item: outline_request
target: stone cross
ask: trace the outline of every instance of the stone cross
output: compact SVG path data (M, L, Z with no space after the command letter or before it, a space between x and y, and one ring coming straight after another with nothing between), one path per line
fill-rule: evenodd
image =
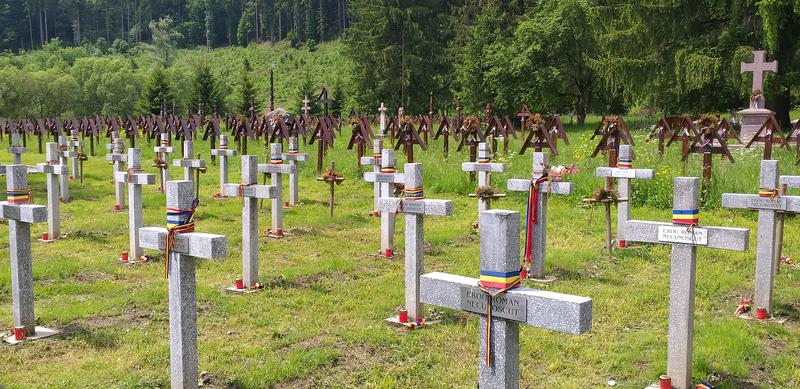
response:
M258 172L263 173L267 173L271 175L270 184L275 187L272 199L271 216L272 214L272 227L268 233L268 237L279 239L283 237L283 219L284 213L282 195L282 175L296 173L296 165L283 164L282 143L274 143L270 145L271 156L269 164L258 164Z
M778 213L776 216L776 239L775 260L776 264L774 267L774 275L778 274L782 256L783 237L785 213ZM779 193L783 195L783 194L787 193L788 189L796 189L800 188L800 176L782 176L779 178L780 184Z
M7 200L0 202L0 219L7 220L9 232L9 250L11 270L12 310L13 327L22 329L27 337L34 337L39 331L35 324L31 245L31 235L30 228L31 224L47 221L47 211L44 206L30 204L30 192L28 185L27 166L15 164L6 166L7 184Z
M139 242L139 229L143 227L142 185L151 185L155 184L155 174L145 173L142 169L142 150L137 148L129 148L127 156L128 160L128 170L125 172L116 172L115 177L115 181L127 183L128 189L129 213L129 257L136 259L141 258L144 254Z
M68 150L67 149L67 143L66 138L62 135L58 136L59 151L60 149L59 158L59 164L66 166L68 163L67 159L73 157L77 158L76 154ZM59 178L60 182L59 185L61 197L61 201L67 203L70 201L69 180L69 174L65 175L60 175Z
M227 241L226 236L195 232L190 228L191 232L176 232L175 227L184 227L191 223L196 199L191 181L168 181L166 188L167 224L171 229L156 227L145 227L140 229L141 246L146 249L161 250L169 249L169 254L165 260L168 272L171 380L171 388L196 388L198 383L198 368L196 304L196 284L195 271L196 259L217 259L225 257L227 252Z
M380 108L379 107L380 123L380 134L383 134L382 135L386 133L387 125L387 118L386 113L387 109L384 103L382 101Z
M193 160L194 150L194 142L190 140L183 140L183 158L174 160L172 165L175 167L179 167L184 169L184 180L192 182L192 185L198 195L199 195L199 174L206 171L206 165L204 160L198 158Z
M478 180L478 190L491 187L491 172L505 172L507 165L500 163L491 163L491 154L486 142L481 142L478 146L478 158L477 162L466 162L462 163L462 171L467 172L477 172ZM490 209L492 199L504 196L505 195L496 195L492 197L486 197L478 196L478 213Z
M218 156L220 160L220 192L214 196L218 198L223 196L223 191L224 185L228 183L228 158L237 155L237 151L232 149L228 149L228 139L226 135L220 135L220 145L219 149L211 149L211 156Z
M58 144L54 142L48 142L46 145L46 162L37 164L37 172L46 174L47 196L47 210L48 234L44 241L49 241L59 239L60 235L60 203L59 180L58 176L68 175L68 166L59 163L59 155Z
M592 302L590 298L513 286L519 279L519 228L520 218L518 212L491 210L480 213L480 279L442 273L431 273L421 276L422 302L432 305L480 314L480 329L479 388L519 388L519 324L576 335L588 332L591 328ZM508 287L512 288L504 293L497 293ZM491 303L487 304L491 293Z
M764 75L767 72L777 73L778 69L778 65L777 61L765 62L765 51L754 51L754 63L749 63L741 62L740 67L742 73L750 72L753 73L752 91L763 91Z
M7 149L8 153L13 154L13 164L18 165L22 164L21 157L22 153L27 153L27 148L22 145L21 137L18 132L13 132L11 135L11 145Z
M371 165L373 168L373 175L380 172L383 146L383 142L381 138L373 139L373 156L367 156L361 157L360 164L363 166ZM380 186L381 184L377 181L371 181L367 179L367 175L365 173L364 179L366 181L373 182L373 207L372 216L375 217L379 216L378 207L379 199L381 195Z
M243 284L246 289L251 289L259 282L258 271L258 244L259 232L258 209L257 205L258 199L273 199L276 195L276 186L258 185L258 169L257 156L243 155L241 159L242 180L240 184L223 184L223 197L242 197L242 246ZM227 290L240 291L234 288Z
M308 160L307 154L299 152L298 143L298 139L295 135L288 138L288 153L283 153L283 159L288 162L290 166L294 166L293 172L289 173L289 188L288 205L291 207L300 205L299 198L299 174L297 164L297 162L304 162Z
M405 306L410 321L414 322L423 317L423 308L420 296L420 277L424 271L424 256L423 252L424 240L424 216L451 216L453 212L453 205L451 200L437 200L425 199L423 188L423 165L418 163L411 163L404 166L405 185L403 198L382 197L379 204L380 212L405 213Z
M303 101L303 112L305 115L309 115L310 111L310 107L309 105L310 101L307 95L305 95Z
M541 281L554 281L555 277L545 277L547 207L549 194L566 195L572 194L574 186L572 182L566 182L547 180L548 168L548 155L541 152L533 152L532 172L531 179L510 179L507 183L508 191L519 191L529 193L527 204L527 212L525 245L525 265L522 271L522 278L530 278Z
M395 166L394 149L388 148L383 150L380 158L381 168L379 172L366 172L363 179L368 182L373 182L377 184L380 190L376 199L378 202L376 208L380 210L380 199L391 197L393 194L394 184L406 182L404 173L397 173ZM381 254L388 258L393 256L395 216L394 212L385 212L380 212L381 222Z
M113 144L112 153L107 155L105 158L113 163L115 195L115 204L113 208L115 212L120 212L126 208L125 203L125 191L126 181L118 179L118 173L125 173L125 163L128 157L125 153L124 141L118 137L114 137Z
M83 142L79 141L79 133L77 128L72 128L70 131L70 139L68 143L70 153L69 157L71 158L72 172L70 179L77 179L80 173L79 170L79 157L80 151L83 146Z
M625 232L626 223L630 218L630 202L631 180L638 179L649 180L653 178L653 169L633 169L633 163L635 156L631 145L620 145L618 158L617 167L596 167L596 177L616 179L619 197L628 201L621 201L616 203L618 212L617 221L617 243L620 248L626 247Z
M700 177L676 177L674 181L673 222L669 223L630 220L626 226L626 240L633 242L655 243L672 245L672 255L670 277L670 302L668 328L667 372L675 389L688 389L691 383L696 275L696 251L698 247L740 251L746 251L749 245L749 230L741 228L711 227L699 226L699 205Z
M759 194L722 194L722 207L754 210L758 212L755 286L754 301L756 309L766 309L768 316L772 311L773 277L777 273L775 268L779 265L775 260L780 256L779 252L777 230L779 214L800 212L800 196L784 196L779 186L779 163L775 160L762 160L759 190Z
M169 134L163 131L160 135L160 142L158 146L154 147L154 151L157 155L156 162L154 167L158 167L160 172L160 181L158 190L163 191L166 186L166 182L169 181L170 176L169 171L169 154L174 153L174 147L170 146Z

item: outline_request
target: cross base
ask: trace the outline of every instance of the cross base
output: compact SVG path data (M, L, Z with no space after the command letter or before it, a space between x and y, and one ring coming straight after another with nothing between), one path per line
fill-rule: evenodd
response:
M423 325L417 325L412 321L404 323L400 321L399 316L395 316L385 319L385 323L391 326L412 329L417 329L427 327L433 325L439 324L442 322L439 320L434 320L430 321L426 320Z
M32 341L41 339L49 337L56 335L60 333L59 331L44 327L36 326L35 329L35 334L27 336L24 340L16 340L13 333L9 335L3 335L3 341L11 345L16 345L28 341Z
M284 237L285 236L282 229L278 229L273 232L272 229L268 229L267 232L267 237L275 239L280 239Z
M370 216L373 217L380 217L380 212L375 210L371 212Z
M44 233L40 239L37 240L41 243L51 243L58 239L59 238L53 238L49 237L47 233Z
M245 288L239 289L234 286L232 286L224 289L225 293L236 294L245 295L250 294L254 294L262 291L266 288Z
M117 214L120 213L127 211L127 207L123 207L119 205L121 204L115 204L112 209L113 213Z
M542 278L535 278L531 276L525 279L528 280L534 283L543 284L551 283L556 281L560 278L553 276L545 276Z

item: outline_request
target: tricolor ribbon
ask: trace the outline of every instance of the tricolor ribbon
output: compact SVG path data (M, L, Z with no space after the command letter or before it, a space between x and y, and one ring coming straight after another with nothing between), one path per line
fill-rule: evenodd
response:
M28 204L32 203L32 193L30 189L19 189L15 190L7 190L7 202L14 204Z
M407 188L403 190L404 198L411 201L422 200L424 199L424 192L422 187L417 187L419 188Z
M284 163L281 155L276 155L271 157L270 164L277 165Z
M490 367L492 353L491 342L492 337L491 333L492 323L492 302L495 297L519 286L521 281L520 278L521 268L520 270L509 272L500 272L481 270L480 275L480 279L478 283L480 290L487 294L487 319L486 348L486 366Z
M676 224L683 224L693 226L699 224L699 209L689 210L679 210L675 209L677 210L673 210L673 217L672 221Z
M541 195L541 185L549 180L547 173L544 173L542 176L536 179L532 178L530 182L528 201L528 205L526 211L526 225L525 244L523 274L523 278L527 278L527 271L532 261L533 231L534 225L538 224L538 212L539 198Z
M396 172L396 168L393 166L387 166L381 168L381 173L392 174Z
M479 158L477 162L480 163L489 163L491 162L491 158L490 157L487 157L483 158Z
M633 160L631 159L619 159L617 163L617 167L621 169L629 169L633 168Z
M169 254L175 243L175 235L182 233L189 233L194 231L195 227L193 216L199 203L199 199L193 199L191 210L184 210L173 208L166 208L166 216L168 232L166 237L165 252L165 277L168 278L170 266L170 261Z
M759 193L759 197L764 197L773 199L779 195L779 193L777 189L760 189Z

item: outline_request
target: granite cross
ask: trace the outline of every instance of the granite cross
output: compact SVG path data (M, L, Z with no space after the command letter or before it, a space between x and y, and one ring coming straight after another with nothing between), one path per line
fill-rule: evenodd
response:
M13 132L11 135L11 145L7 149L8 153L13 154L13 164L17 165L22 164L21 157L22 153L27 153L27 148L22 145L21 137L18 132Z
M775 260L776 264L774 267L774 275L778 274L780 264L782 257L782 253L784 224L786 213L778 213L776 216L776 239ZM779 179L780 184L779 193L783 195L790 189L796 189L800 188L800 176L781 176Z
M557 278L545 276L547 207L549 194L567 195L572 194L574 185L570 182L556 181L548 178L548 155L542 152L533 152L532 174L530 179L510 179L507 183L508 191L519 191L528 193L526 220L526 228L524 258L525 264L522 270L522 279L529 278L540 281L552 281Z
M480 213L480 279L443 273L430 273L421 276L422 303L480 314L480 332L479 387L483 389L490 388L519 388L519 328L520 324L576 335L586 333L591 329L592 309L592 300L589 298L527 288L517 287L520 273L519 260L519 213L501 210L491 210Z
M383 142L380 136L373 140L373 156L361 157L360 161L361 165L371 165L373 168L373 175L379 173L381 169ZM380 184L377 180L369 180L366 172L364 176L365 181L373 182L373 210L371 214L374 217L379 216L378 206L379 198L381 197Z
M120 138L115 136L112 144L113 146L112 153L107 155L105 158L113 163L113 174L115 190L115 199L114 212L120 212L126 208L125 203L125 190L126 180L119 180L118 173L125 173L125 162L128 157L125 153L124 141Z
M240 197L242 201L242 245L243 289L230 288L226 290L237 292L250 290L259 282L258 271L258 248L259 228L257 199L271 199L276 197L276 186L258 185L258 169L257 156L243 155L241 161L242 180L240 184L223 184L223 197Z
M7 200L0 203L0 219L7 220L9 232L9 250L11 270L12 318L15 334L5 340L10 343L16 343L26 337L35 338L52 335L54 331L35 326L32 263L30 226L34 223L44 222L47 218L47 211L44 206L29 204L31 200L31 194L28 185L27 166L15 164L6 166L7 184Z
M311 110L309 104L311 102L308 97L307 94L302 101L303 103L303 108L302 110L305 115L309 115Z
M169 171L169 154L174 153L174 147L171 147L170 142L170 135L164 131L160 135L160 142L158 146L154 147L154 151L157 155L153 166L159 168L160 178L158 191L163 191L166 186L166 182L169 181L170 176Z
M68 163L67 158L73 157L73 153L67 149L67 143L66 138L62 135L58 135L59 152L59 164L66 166ZM69 181L69 175L68 174L64 175L59 175L59 184L61 199L62 202L68 203L70 200Z
M275 187L272 199L271 213L272 217L272 227L268 232L268 237L279 239L284 236L283 231L284 204L282 198L282 175L296 173L296 166L289 164L283 164L283 156L281 143L274 143L270 145L270 164L258 164L258 172L268 174L270 174L270 184Z
M393 194L394 184L405 183L405 175L402 173L397 173L395 166L394 150L389 148L383 150L380 158L381 168L379 172L367 172L363 175L365 181L376 183L379 187L379 192L376 198L377 204L375 209L380 209L380 199L391 197ZM381 222L381 254L388 258L393 256L395 216L394 212L385 212L380 212Z
M611 178L616 180L619 197L628 201L621 201L616 203L618 213L617 220L617 243L620 248L626 247L625 232L626 223L630 218L630 202L631 180L638 179L649 180L653 178L653 169L633 169L633 161L636 159L631 145L620 145L618 158L617 167L596 167L596 177Z
M173 163L173 167L180 167L184 169L184 180L193 182L191 183L196 192L196 197L199 197L199 177L201 172L206 173L206 165L205 161L199 158L193 159L194 151L194 142L190 140L183 140L183 158L174 160Z
M491 172L505 172L507 165L502 163L491 163L491 155L486 142L481 142L478 146L478 158L477 162L466 162L462 163L462 171L467 172L477 172L478 180L478 188L474 195L478 197L478 213L491 208L491 201L496 198L504 197L506 195L493 193L485 194L480 192L491 188Z
M219 149L211 149L211 156L218 156L220 160L219 166L220 170L220 192L213 196L217 198L223 197L224 185L228 183L228 158L237 155L237 151L232 149L228 149L228 139L226 135L220 135L220 144Z
M379 111L380 121L380 132L381 136L386 134L387 126L387 118L386 113L387 109L384 103L382 102L380 107L378 111Z
M171 380L171 388L196 388L198 381L198 369L196 291L195 267L197 258L204 259L219 259L227 255L227 241L226 236L194 232L194 223L192 219L196 205L193 185L191 181L169 181L166 186L167 228L155 227L145 227L140 229L141 246L146 249L168 251L165 260L168 272Z
M299 196L299 170L297 166L297 162L303 162L307 161L307 154L299 152L297 136L291 136L288 140L288 152L283 154L283 159L288 162L290 166L295 166L291 173L289 173L289 195L287 204L291 207L300 205Z
M420 277L424 271L424 256L423 252L424 240L424 216L451 216L453 212L453 205L451 200L439 200L425 199L423 188L423 165L418 163L404 165L405 186L402 198L382 197L379 204L380 212L405 213L405 306L410 321L415 322L423 318L423 308L420 296Z
M142 185L151 185L155 184L155 174L143 173L142 166L142 150L137 148L129 148L127 156L128 160L128 168L127 172L116 172L115 179L118 182L127 183L128 189L129 213L129 239L130 243L129 247L128 256L136 260L140 259L144 254L139 242L139 230L143 225ZM123 254L123 258L127 257Z
M58 144L54 142L48 142L46 145L46 162L37 164L37 171L47 175L46 183L47 189L47 211L48 231L47 236L43 236L42 240L46 242L59 239L60 235L60 203L59 199L60 195L59 188L58 176L68 175L68 167L59 163L59 155Z
M674 181L673 222L669 223L630 220L625 227L627 241L667 244L672 245L672 256L670 276L670 300L668 328L667 369L673 385L676 389L686 389L690 387L692 371L692 351L696 278L696 251L698 247L740 251L746 251L749 245L749 230L741 228L709 227L699 225L699 205L700 177L676 177Z
M759 190L759 194L722 194L722 207L754 210L758 211L758 222L754 303L757 309L764 309L768 315L772 313L773 278L776 273L775 267L779 265L776 261L779 256L777 229L779 215L788 212L795 213L800 212L800 196L784 196L779 186L779 163L775 160L762 160Z
M83 142L80 141L78 136L79 134L79 130L77 127L73 127L70 131L70 139L68 143L70 150L70 154L72 169L72 173L69 178L74 180L78 178L80 174L79 167L79 163L80 151L83 146Z
M749 63L741 62L740 67L741 73L749 72L753 73L752 91L763 91L764 75L767 72L777 73L778 69L778 63L775 61L769 62L765 62L765 51L754 51L754 63Z

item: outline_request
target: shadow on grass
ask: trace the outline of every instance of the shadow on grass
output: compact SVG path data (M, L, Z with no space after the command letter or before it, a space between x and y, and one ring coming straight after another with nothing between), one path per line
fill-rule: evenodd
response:
M83 342L96 349L109 349L117 346L119 337L117 332L108 330L103 328L91 328L80 324L72 323L63 328L61 336L66 339L71 340L75 340Z

